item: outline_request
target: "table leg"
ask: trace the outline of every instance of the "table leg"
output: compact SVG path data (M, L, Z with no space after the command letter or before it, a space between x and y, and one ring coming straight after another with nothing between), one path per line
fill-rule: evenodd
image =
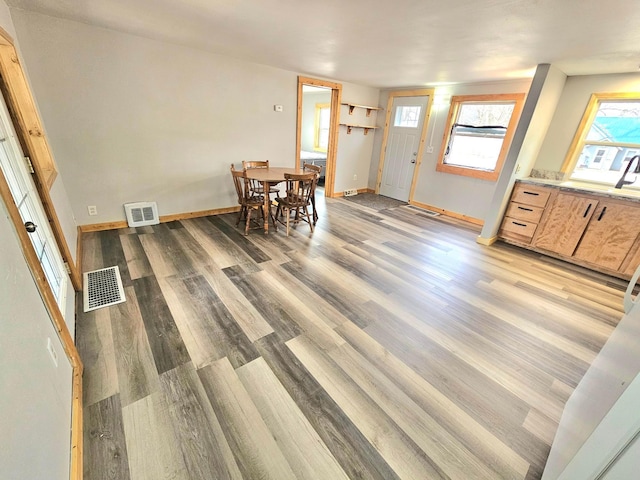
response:
M264 218L264 231L265 235L268 234L269 229L270 207L270 197L269 193L270 187L269 182L265 181L263 182L264 202L263 208Z

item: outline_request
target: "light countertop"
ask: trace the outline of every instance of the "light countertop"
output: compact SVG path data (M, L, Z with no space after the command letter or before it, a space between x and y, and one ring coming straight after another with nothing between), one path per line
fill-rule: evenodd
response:
M640 190L632 189L625 187L621 189L616 189L612 186L592 183L575 181L571 180L567 181L560 181L547 179L527 177L519 180L520 182L544 186L554 187L566 191L572 191L578 193L587 193L610 198L618 198L622 200L627 200L640 202Z

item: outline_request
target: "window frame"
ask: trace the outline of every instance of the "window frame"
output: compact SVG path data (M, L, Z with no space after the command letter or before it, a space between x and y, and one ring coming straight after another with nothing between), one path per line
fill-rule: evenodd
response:
M329 119L331 112L331 103L315 103L315 112L314 135L314 151L326 153L328 149L328 141L327 143L327 147L320 147L320 133L321 127L320 122L321 112L324 108L329 110ZM331 123L329 120L329 125L326 130L329 134L330 128Z
M523 108L525 95L524 93L511 93L505 94L461 95L451 97L451 104L445 126L445 130L437 165L435 171L493 181L497 180L501 171ZM450 139L452 127L458 117L462 104L471 102L476 103L495 103L514 102L514 108L507 128L496 164L493 170L473 168L456 165L451 165L444 162L445 153Z
M566 156L562 165L560 171L565 174L565 178L570 178L573 174L582 152L586 143L600 145L596 142L587 142L586 138L592 126L600 106L602 102L623 100L637 100L640 104L640 92L616 92L614 93L593 93L590 97ZM587 180L581 179L577 181L599 183L610 185L611 183L607 181ZM605 146L610 146L631 145L625 143L609 143ZM636 150L640 151L640 147Z

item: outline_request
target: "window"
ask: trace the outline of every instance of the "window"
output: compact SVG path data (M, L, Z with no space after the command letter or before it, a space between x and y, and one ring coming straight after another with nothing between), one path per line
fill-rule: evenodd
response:
M316 110L315 117L315 132L314 149L317 151L326 152L328 147L330 123L330 104L316 104L315 109Z
M522 107L524 94L500 94L496 95L454 96L450 108L437 170L443 172L492 180L497 180L514 132Z
M571 179L615 185L623 174L630 160L640 152L640 94L594 94L591 98L566 159L562 171L571 171ZM627 175L626 179L635 181L630 186L640 187L640 176Z
M421 108L420 106L398 106L396 109L396 113L394 121L394 127L402 127L417 128L419 123Z

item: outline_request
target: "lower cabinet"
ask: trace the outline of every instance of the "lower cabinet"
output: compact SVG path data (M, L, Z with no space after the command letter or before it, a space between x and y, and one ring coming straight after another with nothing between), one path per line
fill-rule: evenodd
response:
M612 270L619 270L630 251L640 233L640 207L625 205L610 201L601 201L595 211L574 254L577 259Z
M571 256L574 252L596 208L598 201L590 198L572 194L558 193L548 209L545 222L540 227L538 233L533 243L535 247L564 255Z
M500 230L499 236L505 240L544 253L548 253L568 261L626 278L630 277L640 262L640 203L610 198L605 196L568 192L557 188L523 184L518 182L514 191ZM547 195L548 201L540 202L541 195L533 197L529 193L529 198L539 199L530 202L538 205L522 204L524 191Z

